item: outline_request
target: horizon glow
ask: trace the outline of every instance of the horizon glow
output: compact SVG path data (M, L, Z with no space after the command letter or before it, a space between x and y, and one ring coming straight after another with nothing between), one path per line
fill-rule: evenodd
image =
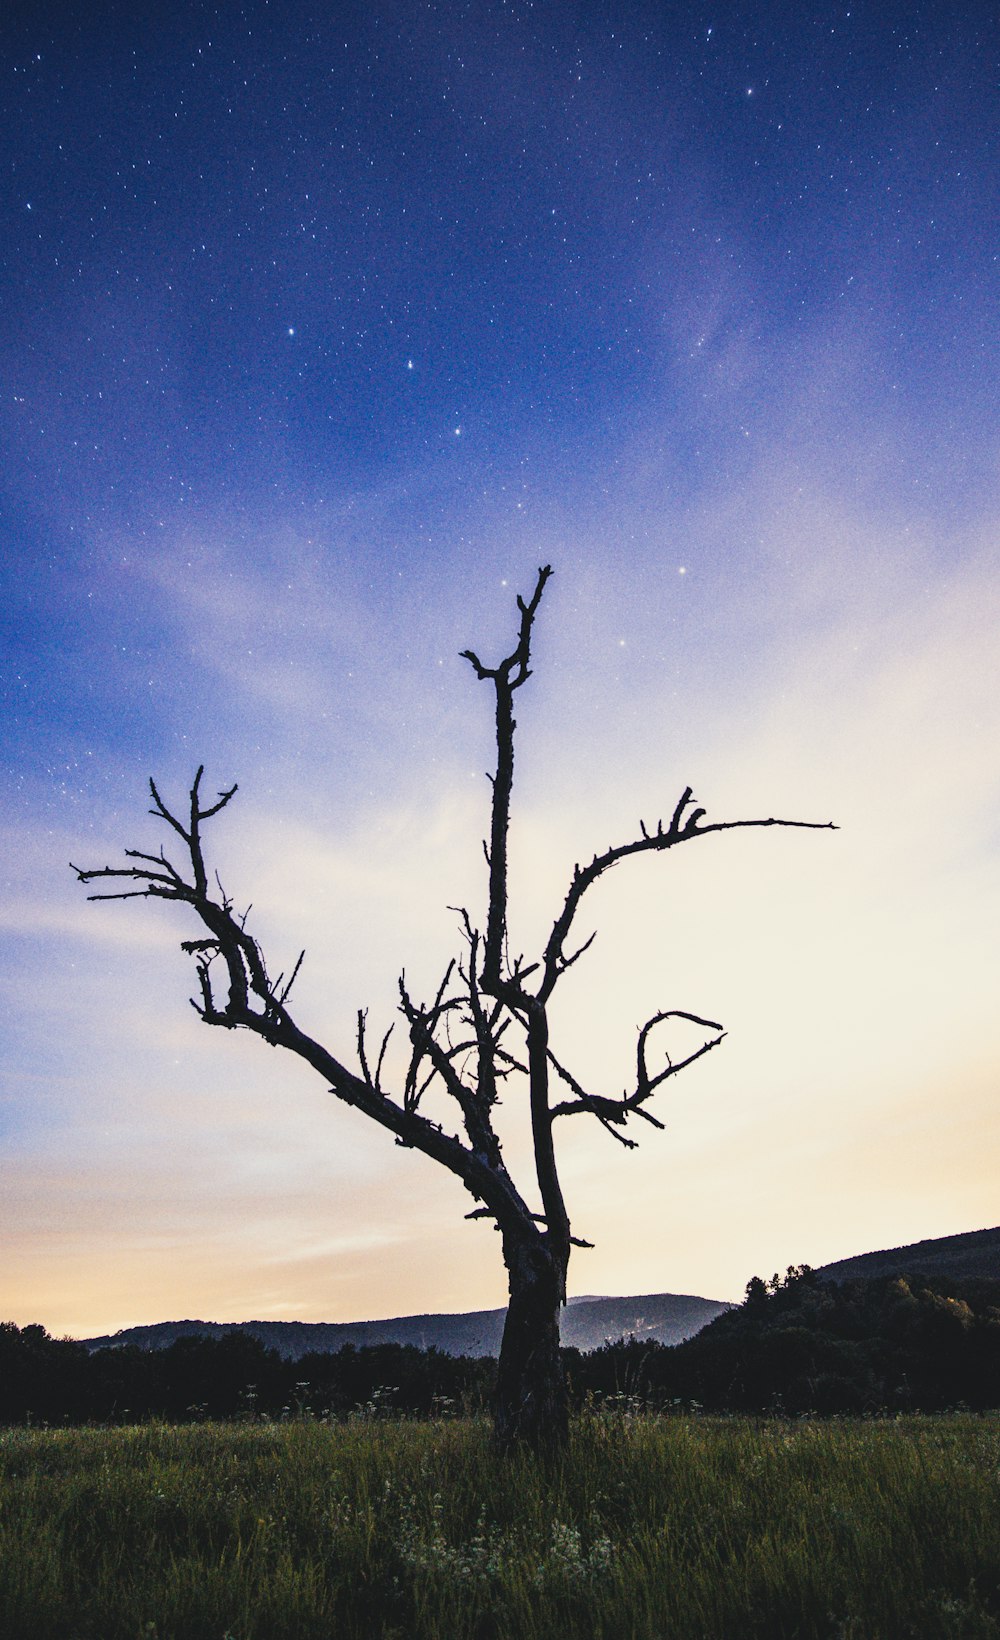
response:
M498 1244L453 1180L334 1102L303 1069L234 1034L205 1030L188 1005L195 974L177 947L198 931L157 904L88 905L66 862L97 865L167 840L146 812L148 776L176 804L204 762L206 789L241 788L208 836L214 863L277 970L306 950L295 1015L347 1060L361 1006L378 1036L393 1017L399 969L426 995L459 945L453 905L483 915L491 704L458 652L506 653L539 564L553 563L519 711L512 836L512 938L530 952L559 910L573 864L669 813L687 784L711 817L834 820L838 832L738 832L619 868L586 900L580 930L598 939L564 985L556 1017L565 1056L595 1091L619 1092L631 1075L637 1026L660 1007L681 1007L724 1022L726 1043L664 1089L635 1153L577 1119L559 1134L573 1231L597 1244L571 1261L572 1292L740 1297L749 1277L1000 1222L996 909L1000 878L1000 732L994 86L998 23L973 6L917 19L910 8L630 8L618 19L545 7L342 6L322 20L295 3L277 20L260 0L230 16L186 0L161 19L77 6L3 22L8 184L3 210L0 544L4 618L2 992L10 1036L4 1058L0 1313L81 1337L171 1318L343 1320L496 1307L506 1292ZM527 1159L513 1098L505 1149L520 1181Z

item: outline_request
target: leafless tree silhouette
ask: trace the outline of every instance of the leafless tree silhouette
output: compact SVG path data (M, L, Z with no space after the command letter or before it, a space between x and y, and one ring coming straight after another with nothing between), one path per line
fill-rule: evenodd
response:
M495 1413L496 1438L502 1449L524 1443L537 1450L562 1446L567 1433L567 1398L559 1351L559 1325L571 1248L577 1246L560 1182L554 1132L557 1120L590 1116L627 1147L635 1146L627 1129L637 1120L662 1128L649 1103L665 1082L719 1045L722 1025L678 1008L655 1013L638 1032L634 1086L617 1098L587 1088L550 1043L549 1004L561 979L586 952L594 934L571 949L574 923L587 890L611 869L633 856L662 853L713 833L749 827L794 826L833 830L832 824L768 819L708 822L686 787L666 823L640 824L638 836L577 865L538 960L511 957L508 948L508 837L514 763L514 695L530 678L532 629L552 569L541 567L530 599L518 597L519 629L513 651L492 667L471 650L462 653L476 675L494 694L496 756L489 844L484 844L489 880L485 931L460 907L461 954L449 964L430 1004L416 1001L403 975L399 982L399 1009L409 1033L408 1066L395 1087L386 1087L385 1064L391 1026L375 1047L369 1043L366 1010L358 1011L353 1067L299 1027L288 1004L303 956L288 974L272 978L262 950L205 860L203 827L231 803L236 784L205 803L199 767L183 817L168 807L151 779L152 813L176 835L184 856L178 867L163 848L156 854L127 849L125 865L73 869L82 883L105 885L89 899L159 898L189 904L205 932L181 947L195 959L199 991L192 1004L207 1025L246 1029L312 1065L337 1097L458 1176L477 1205L467 1217L489 1217L500 1231L509 1284L509 1302L500 1355ZM493 1118L499 1092L510 1087L524 1094L533 1142L534 1178L529 1189L518 1188L506 1167ZM658 1069L649 1060L655 1032L674 1018L698 1028L699 1045L675 1061L664 1054ZM431 1091L450 1097L457 1108L453 1133L427 1113Z

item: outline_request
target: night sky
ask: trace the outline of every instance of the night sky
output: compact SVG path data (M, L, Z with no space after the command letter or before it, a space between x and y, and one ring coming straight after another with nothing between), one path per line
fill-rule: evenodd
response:
M241 785L214 832L214 864L278 969L306 948L297 1019L349 1059L357 1008L388 1024L400 968L428 995L457 944L455 904L482 918L491 703L458 651L505 654L539 564L556 566L538 621L535 678L519 698L512 932L526 951L557 914L573 863L666 813L689 784L711 817L837 820L839 832L744 832L620 868L590 898L596 946L564 986L559 1039L592 1088L618 1094L631 1076L636 1026L660 1007L686 1008L726 1023L725 1046L665 1089L639 1153L577 1124L561 1138L573 1230L598 1244L570 1267L574 1293L692 1292L737 1299L751 1274L1000 1222L998 499L998 17L988 4L698 5L563 3L121 5L9 5L0 24L0 544L3 718L0 986L3 1010L0 1312L78 1335L180 1316L340 1320L502 1303L500 1248L453 1180L334 1102L320 1083L249 1038L205 1030L187 1004L195 977L178 944L199 930L158 904L90 905L69 870L161 844L145 783L181 801L200 762L210 790ZM512 1093L506 1147L516 1176L527 1162Z

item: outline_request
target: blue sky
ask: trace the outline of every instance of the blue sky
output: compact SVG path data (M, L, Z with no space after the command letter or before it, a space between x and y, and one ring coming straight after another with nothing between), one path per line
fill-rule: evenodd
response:
M685 1007L725 1021L727 1044L663 1093L665 1131L627 1155L599 1130L567 1135L564 1166L576 1231L597 1243L570 1271L575 1292L691 1291L736 1298L752 1273L997 1222L996 893L998 889L996 23L985 7L529 5L266 5L178 5L158 19L115 5L13 8L4 23L0 387L3 712L3 1232L5 1313L78 1334L173 1316L343 1318L501 1303L499 1251L454 1187L260 1047L198 1025L177 922L161 906L89 906L67 868L159 842L144 793L150 773L176 797L202 761L213 789L240 781L239 800L216 824L219 871L280 966L306 945L298 1015L314 1034L345 1044L359 1005L389 1022L400 966L432 988L456 941L451 904L482 905L490 707L458 651L500 652L539 563L556 566L539 621L536 677L521 699L513 886L526 947L555 915L574 861L670 809L687 783L716 819L773 814L839 822L838 833L722 836L603 884L590 909L600 937L561 1006L562 1038L611 1092L627 1080L637 1023L661 1006ZM512 1099L508 1152L523 1144Z

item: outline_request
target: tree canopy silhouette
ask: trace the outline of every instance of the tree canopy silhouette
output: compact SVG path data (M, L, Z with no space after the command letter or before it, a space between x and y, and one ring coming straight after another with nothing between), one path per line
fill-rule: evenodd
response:
M571 944L575 921L587 891L611 869L636 856L662 853L720 831L777 826L834 829L830 823L761 819L710 821L685 787L667 822L639 823L639 835L575 866L545 944L534 960L511 956L508 945L508 838L514 766L514 695L529 681L533 627L552 569L543 566L529 598L517 597L518 635L510 653L491 667L471 649L462 652L477 679L489 686L494 696L496 756L489 844L484 845L489 878L484 928L465 907L458 910L463 950L448 966L430 1003L419 1002L401 976L398 1005L409 1035L408 1064L397 1086L387 1086L385 1066L391 1026L376 1047L369 1042L365 1009L358 1012L353 1069L343 1048L335 1052L301 1028L288 1007L302 955L287 976L272 978L263 951L205 859L204 827L232 802L236 784L205 801L199 767L184 815L173 812L151 779L152 814L168 826L184 849L182 865L161 851L126 850L126 865L74 869L81 883L102 885L90 899L160 898L190 905L204 932L181 946L195 960L199 989L193 1005L207 1025L248 1030L308 1062L338 1098L456 1175L477 1204L468 1217L489 1217L500 1231L510 1292L499 1363L495 1411L496 1437L502 1448L524 1442L536 1449L563 1444L567 1428L567 1393L559 1349L559 1323L571 1250L577 1244L558 1174L555 1124L571 1117L591 1117L627 1147L636 1144L628 1130L637 1120L662 1129L649 1104L669 1079L716 1047L725 1035L720 1023L676 1007L656 1012L638 1032L634 1086L618 1097L590 1089L550 1040L549 1006L557 986L588 949L595 935ZM530 1124L534 1179L518 1184L507 1170L493 1116L499 1093L510 1084L521 1091ZM696 1027L700 1044L679 1058L652 1058L655 1033L673 1019ZM432 1118L427 1108L431 1091L453 1101L456 1132Z

